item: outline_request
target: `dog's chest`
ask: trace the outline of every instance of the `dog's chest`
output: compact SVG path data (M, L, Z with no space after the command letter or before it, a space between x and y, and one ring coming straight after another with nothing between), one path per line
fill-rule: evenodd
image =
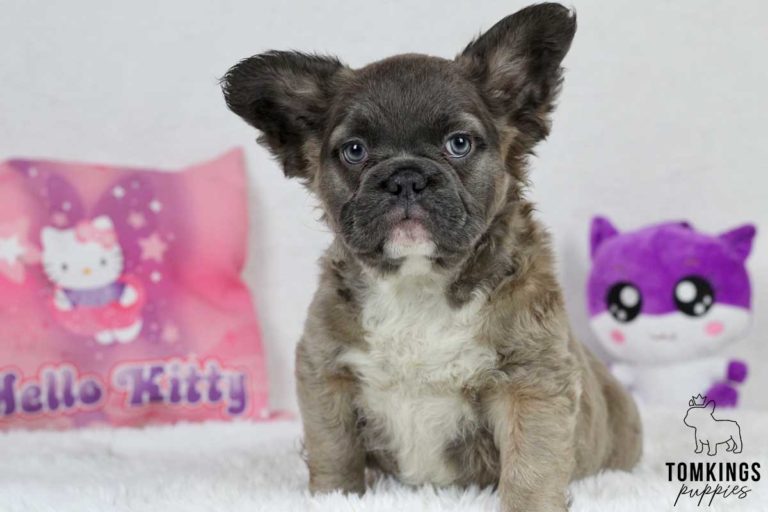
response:
M463 429L471 428L477 421L476 412L468 400L465 392L479 382L484 372L491 371L496 363L496 353L478 342L478 333L482 323L481 298L460 309L452 309L446 301L442 282L424 277L380 282L373 285L363 305L362 320L365 333L365 347L346 352L342 359L358 374L361 384L361 408L366 417L368 449L387 451L396 459L400 478L407 483L417 484L422 483L449 484L456 478L456 470L445 458L445 449L462 436Z

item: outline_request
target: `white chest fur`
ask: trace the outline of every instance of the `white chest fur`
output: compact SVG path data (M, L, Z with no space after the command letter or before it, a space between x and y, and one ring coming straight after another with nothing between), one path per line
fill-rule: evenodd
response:
M462 388L483 372L493 368L497 357L494 351L478 343L476 335L482 322L480 309L485 298L480 297L457 311L446 302L443 281L432 273L378 279L373 282L363 307L363 325L366 335L366 348L348 351L342 359L359 374L362 387L361 393L366 413L382 432L382 447L395 455L402 480L410 484L431 483L442 485L451 483L455 477L454 470L444 461L444 451L447 444L459 436L461 423L473 420L475 412L462 394Z

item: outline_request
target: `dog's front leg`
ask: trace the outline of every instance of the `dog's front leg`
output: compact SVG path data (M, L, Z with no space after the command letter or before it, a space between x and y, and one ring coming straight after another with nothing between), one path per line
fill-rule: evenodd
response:
M514 389L508 389L496 396L492 405L495 441L500 453L501 469L499 483L499 491L503 512L558 512L567 510L567 488L575 467L574 433L576 422L576 413L573 406L573 399L565 396L544 397L528 390L521 392Z
M354 407L354 397L355 383L350 377L330 372L319 365L309 354L305 344L305 339L297 347L296 369L298 397L304 426L304 440L305 456L310 475L309 488L312 493L330 492L337 490L361 494L365 491L364 475L365 471L365 452L356 430L357 417Z

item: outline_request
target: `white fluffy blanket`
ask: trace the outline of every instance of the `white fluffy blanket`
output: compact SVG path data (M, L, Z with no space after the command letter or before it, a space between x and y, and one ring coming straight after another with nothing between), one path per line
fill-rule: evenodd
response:
M284 421L265 424L233 423L188 424L141 429L85 430L70 432L16 432L0 435L0 512L80 512L225 511L229 512L286 511L426 511L497 511L498 499L492 490L409 488L389 479L377 481L362 498L331 495L312 497L306 492L307 474L299 455L299 424ZM571 485L573 512L616 511L620 512L683 510L768 511L768 414L746 411L715 413L740 422L745 450L739 455L725 453L723 444L717 457L694 454L694 433L681 422L686 410L676 411L644 410L645 452L641 465L632 473L606 472ZM682 497L677 507L672 507L682 483L668 481L665 462L687 462L747 461L761 463L761 481L745 483L751 490L744 499L717 497L710 508L706 497L700 509L690 497ZM703 487L706 483L691 483L691 487Z

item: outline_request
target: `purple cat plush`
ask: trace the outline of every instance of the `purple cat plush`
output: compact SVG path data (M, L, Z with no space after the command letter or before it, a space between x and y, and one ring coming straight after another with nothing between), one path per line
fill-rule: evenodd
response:
M736 405L738 400L737 385L746 379L747 367L743 361L716 356L721 347L745 335L751 320L751 294L749 277L745 265L756 231L754 225L745 225L715 236L697 232L686 222L668 222L621 234L605 217L595 217L591 229L592 268L588 284L588 304L592 327L601 343L616 361L612 368L615 375L643 402L679 404L700 393L715 401L718 407Z

